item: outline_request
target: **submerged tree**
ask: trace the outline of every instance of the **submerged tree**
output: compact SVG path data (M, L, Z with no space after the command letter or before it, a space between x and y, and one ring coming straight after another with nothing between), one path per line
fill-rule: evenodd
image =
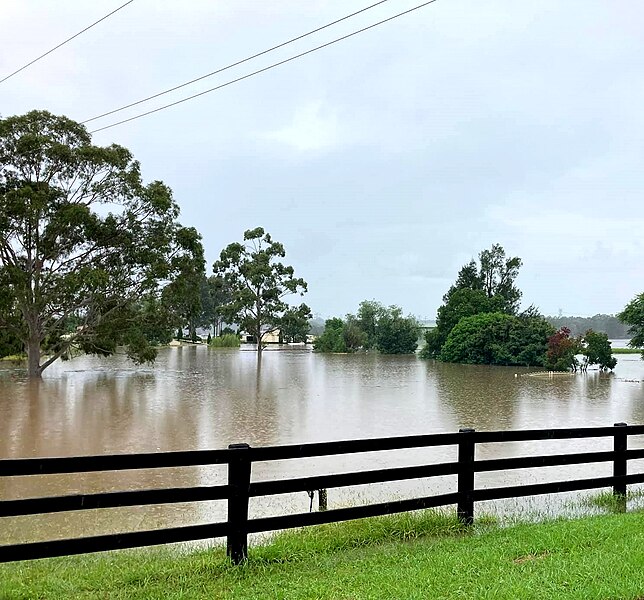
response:
M556 371L563 371L572 370L576 371L579 366L579 362L576 356L581 350L579 339L570 336L570 329L563 327L548 338L548 344L545 365L549 370Z
M314 346L315 350L322 352L354 352L358 350L376 350L383 354L410 354L416 351L420 330L417 320L411 315L405 317L399 307L395 306L386 307L380 303L374 300L361 302L357 315L348 314L345 320L337 318L327 320L323 334L317 339Z
M441 350L453 328L458 324L461 319L479 314L498 312L516 316L522 293L515 284L522 262L518 257L507 257L504 248L496 243L490 248L480 252L478 263L473 259L461 268L454 283L443 297L443 302L437 313L436 328L428 331L425 336L426 344L420 353L423 358L439 358Z
M598 365L600 370L605 371L614 369L617 363L617 359L612 356L611 344L606 334L588 330L584 335L581 341L581 353L585 356L581 368L584 372L592 365Z
M31 377L40 377L42 371L74 347L86 352L109 354L119 345L124 344L130 357L137 361L153 360L156 353L151 347L140 322L141 305L147 301L156 308L162 286L174 278L186 258L190 260L202 252L200 237L194 229L182 228L177 222L179 211L169 188L159 181L143 185L139 165L125 148L115 145L104 147L93 146L85 127L69 119L42 111L33 111L25 115L0 120L0 325L23 343L28 356L28 372Z
M294 277L294 267L285 265L278 260L286 255L282 244L273 240L262 227L244 232L244 243L232 243L221 252L220 258L213 266L215 275L226 278L230 285L231 299L227 304L221 307L221 313L228 322L235 323L254 337L257 342L257 351L260 356L263 348L262 341L267 334L278 329L283 319L287 319L291 312L308 319L312 316L309 308L304 303L297 307L290 306L285 300L287 296L297 294L303 295L307 290L307 284L303 279Z
M548 336L553 333L553 328L540 316L529 315L515 316L497 312L495 313L483 313L465 317L452 329L440 353L440 359L446 362L497 365L544 366Z

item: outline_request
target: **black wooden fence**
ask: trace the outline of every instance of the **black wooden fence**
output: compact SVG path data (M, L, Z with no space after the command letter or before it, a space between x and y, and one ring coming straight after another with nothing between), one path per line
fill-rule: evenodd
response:
M6 562L222 537L227 537L227 552L236 564L247 557L247 538L249 533L265 532L456 504L459 518L465 524L473 523L475 502L572 491L611 487L615 495L625 497L627 485L644 482L644 473L627 474L628 460L644 458L644 449L628 449L628 436L644 434L644 425L628 426L623 422L611 427L484 432L467 429L452 433L252 448L246 444L232 444L229 449L51 458L0 459L0 477L161 468L228 464L228 482L224 485L188 487L97 493L10 500L0 500L0 517L6 517L105 508L219 500L228 500L227 521L153 530L0 546L0 562ZM457 474L457 491L438 495L316 512L248 519L249 498L311 490L434 477ZM251 481L251 464L259 462L391 450L453 445L458 447L458 461L452 462L255 482ZM613 464L613 476L481 489L475 488L475 473L605 462ZM565 439L613 438L613 450L481 460L475 460L476 444Z

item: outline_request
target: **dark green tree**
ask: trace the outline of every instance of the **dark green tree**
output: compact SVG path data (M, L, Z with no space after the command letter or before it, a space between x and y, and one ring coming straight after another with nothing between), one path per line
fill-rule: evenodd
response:
M516 316L509 333L508 347L513 359L513 364L525 366L545 366L546 354L548 347L548 340L555 332L554 327L535 310L529 309Z
M602 371L613 370L617 363L617 359L612 356L611 344L606 334L588 330L582 338L581 351L584 357L581 367L583 371L587 370L589 366L597 364Z
M115 145L104 147L93 146L85 127L69 119L42 111L33 111L25 115L0 120L0 279L3 289L0 295L0 325L22 340L28 356L28 372L31 377L40 377L43 370L75 347L87 352L110 353L119 345L125 344L129 355L137 361L153 360L155 354L141 328L132 326L132 317L145 299L158 300L163 284L174 279L184 258L200 251L201 244L196 230L182 228L177 222L179 210L168 187L157 181L146 185L142 182L139 164L125 148ZM66 333L70 322L76 323L72 331ZM46 344L48 356L41 355Z
M164 305L174 315L174 321L182 327L187 327L189 340L196 342L196 329L201 324L203 311L201 290L205 279L205 260L202 246L198 238L194 237L194 230L184 230L179 234L185 237L183 244L187 247L191 247L192 251L178 258L176 262L177 273L172 280L163 290L162 296Z
M513 317L502 313L483 313L470 316L463 317L450 333L440 352L439 358L443 361L448 362L478 364L499 364L503 365L512 364L512 356L508 349L508 340Z
M626 306L623 311L617 315L618 319L629 326L629 335L632 337L628 345L634 348L644 348L644 293L637 296L630 302ZM644 349L642 352L642 358L644 361Z
M213 275L203 279L200 286L200 292L202 311L200 321L200 325L213 328L214 337L222 334L223 318L222 308L232 301L232 288L230 283L225 277Z
M295 309L284 301L287 296L297 294L303 295L307 290L307 284L303 279L294 277L294 267L285 265L278 260L286 255L282 244L273 240L262 227L244 232L244 243L232 243L221 252L220 259L214 263L214 275L225 278L231 285L231 300L221 308L221 313L228 323L236 323L255 338L257 342L257 352L260 357L263 348L262 341L267 334L279 328L281 320L292 310L311 318L310 310L304 303Z
M20 355L24 350L23 344L19 338L13 334L9 329L4 328L0 330L0 358L15 355Z
M468 288L459 288L452 291L446 295L446 302L438 310L435 329L429 330L425 335L426 344L421 353L422 358L437 358L450 333L462 318L488 312L494 312L494 302L481 290L475 290Z
M348 314L346 320L336 319L327 320L324 332L315 342L315 350L323 352L354 352L358 350L376 350L384 354L408 354L416 351L420 330L417 320L412 316L403 317L401 308L396 306L386 307L375 301L365 301L360 304L357 315Z
M506 258L505 249L499 244L495 244L488 250L483 250L479 255L480 268L479 273L484 291L489 298L495 298L500 311L513 315L517 312L522 293L515 285L515 281L522 263L519 257Z
M355 324L359 330L363 333L364 338L363 345L365 349L375 348L377 344L377 334L378 322L386 313L386 309L381 303L374 300L366 300L360 303L356 316L347 315L347 320Z
M323 333L317 337L314 343L314 350L319 352L336 353L346 353L348 349L343 336L345 324L343 320L339 318L333 318L326 320Z
M302 305L298 308L286 311L279 322L279 326L280 336L285 343L290 343L306 342L310 327L309 321L310 315L310 311L306 305Z
M420 353L423 358L438 358L450 333L462 318L489 312L500 312L513 315L517 314L521 293L514 283L523 261L517 257L507 258L503 247L495 243L491 248L481 251L479 255L479 262L472 260L461 268L454 283L443 297L443 303L438 310L435 329L429 330L425 335L426 344Z
M534 316L516 316L498 312L494 313L482 313L462 318L451 332L438 357L445 362L497 365L544 366L548 338L553 332L553 328L542 318Z
M412 316L403 317L401 308L393 306L385 310L377 321L376 336L376 347L378 351L384 354L409 354L414 353L418 345L420 331L418 321Z

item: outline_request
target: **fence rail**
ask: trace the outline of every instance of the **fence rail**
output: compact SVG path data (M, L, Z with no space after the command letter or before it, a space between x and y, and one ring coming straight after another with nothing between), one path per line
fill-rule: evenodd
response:
M0 518L92 509L220 500L227 500L227 521L207 524L0 546L0 563L222 537L227 537L227 553L236 564L247 558L247 540L249 534L390 514L456 504L459 519L465 524L473 523L475 502L611 487L616 497L625 498L628 484L644 483L644 473L628 474L627 461L644 458L644 449L628 449L628 436L644 435L644 426L617 423L612 427L480 432L465 428L456 433L411 436L253 448L246 444L234 444L223 450L167 452L73 457L0 459L0 477L14 477L226 464L228 468L228 483L221 485L138 490L5 500L0 500ZM457 474L457 492L332 510L248 519L249 498L312 490L435 477ZM438 446L457 446L458 460L452 462L255 482L251 481L252 463L260 462ZM613 476L479 489L475 487L475 473L612 462ZM549 440L570 440L584 438L613 438L613 450L481 460L476 460L477 444Z

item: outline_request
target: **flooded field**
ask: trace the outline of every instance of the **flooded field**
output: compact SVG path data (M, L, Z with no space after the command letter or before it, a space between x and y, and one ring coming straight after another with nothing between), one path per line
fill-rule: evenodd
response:
M40 382L27 382L19 365L0 363L0 457L58 456L216 448L243 441L255 446L458 431L462 426L488 430L612 425L620 421L644 424L644 362L636 355L620 355L615 372L544 377L516 367L490 367L444 364L411 356L345 355L317 355L306 349L266 350L259 370L254 351L213 350L204 346L163 349L154 367L136 367L121 357L104 358L82 357L50 367ZM226 508L220 501L190 504L92 511L0 520L0 543L54 538L222 520ZM224 483L225 467L203 467L146 471L1 478L0 499L82 492ZM454 448L433 448L259 464L254 467L253 480L259 480L455 460ZM455 489L454 477L329 490L330 507L445 492ZM542 481L545 476L557 480L611 474L610 465L586 465L477 475L477 487ZM610 441L578 440L571 442L507 443L478 447L478 459L571 451L610 449ZM252 516L308 510L310 498L304 493L251 501ZM562 500L526 500L523 504L540 510L559 510ZM484 508L496 512L509 503L498 503ZM635 438L630 447L644 446L644 439ZM635 472L644 466L630 463Z

